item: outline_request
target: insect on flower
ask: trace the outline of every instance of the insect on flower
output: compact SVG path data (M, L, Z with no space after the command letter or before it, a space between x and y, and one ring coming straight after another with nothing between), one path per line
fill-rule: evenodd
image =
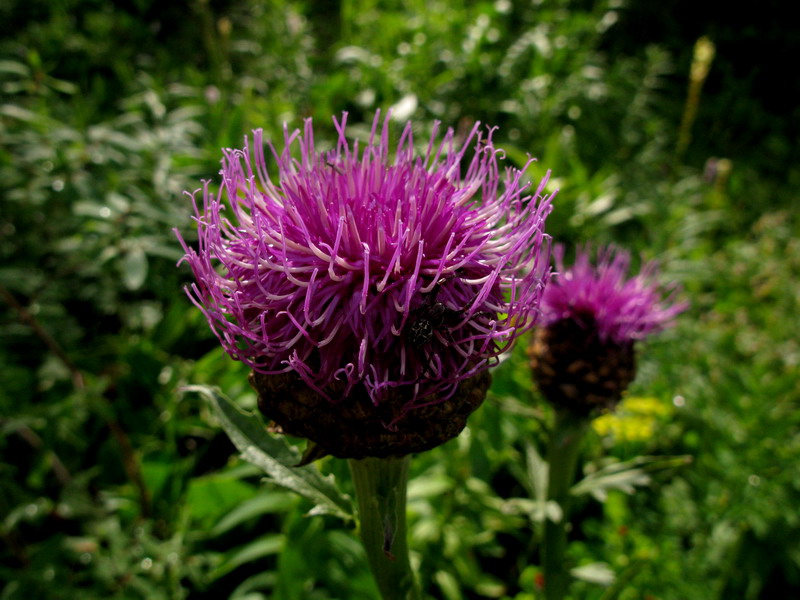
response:
M462 321L465 314L473 304L476 298L459 309L452 309L437 300L438 293L445 280L440 280L425 298L423 304L411 313L411 324L409 328L408 340L413 347L420 348L431 342L436 332L445 333ZM482 311L474 316L490 315L489 311Z

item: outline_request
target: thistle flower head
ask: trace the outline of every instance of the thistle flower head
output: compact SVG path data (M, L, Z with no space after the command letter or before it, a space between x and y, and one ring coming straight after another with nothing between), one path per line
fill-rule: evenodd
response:
M663 287L657 282L658 268L655 262L645 263L639 274L629 277L631 257L628 252L612 246L602 247L597 250L597 262L593 264L590 248L579 248L573 265L567 269L564 263L564 246L558 243L554 252L557 272L547 287L542 302L543 319L541 324L547 326L567 318L585 328L594 327L601 343L612 342L621 346L642 339L671 325L676 315L686 309L686 303L674 303L674 289L665 300Z
M492 366L515 339L535 323L540 299L549 274L549 238L543 231L551 200L543 192L548 175L533 190L522 175L528 166L499 170L504 154L492 144L493 129L483 131L477 123L461 143L450 129L439 139L436 126L424 150L416 156L411 123L406 125L395 148L390 148L388 117L382 121L377 113L366 145L346 138L346 114L333 121L339 136L332 150L317 150L310 118L301 132L285 129L282 149L263 141L260 129L239 149L224 149L219 194L205 181L202 205L195 205L199 244L196 251L180 239L196 280L186 291L207 318L227 353L263 375L294 373L312 390L335 404L351 395L355 386L376 406L388 397L403 404L394 421L411 409L442 401L454 393L459 383Z
M587 414L593 410L613 407L636 376L634 342L671 325L676 315L686 309L686 303L673 303L674 291L664 300L662 289L656 281L657 267L655 263L646 263L638 275L629 277L630 254L611 246L598 249L596 265L592 264L589 248L579 248L574 264L566 269L564 262L564 246L558 245L555 250L557 273L548 285L542 301L542 327L538 329L529 348L533 373L542 394L554 405L579 413Z

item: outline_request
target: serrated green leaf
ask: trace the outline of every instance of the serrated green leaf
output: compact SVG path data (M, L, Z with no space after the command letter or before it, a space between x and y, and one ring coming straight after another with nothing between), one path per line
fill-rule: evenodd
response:
M634 468L621 471L602 474L593 474L585 478L573 487L571 491L572 495L582 495L588 493L601 502L605 501L610 490L619 490L625 493L630 494L634 492L636 486L644 486L650 484L650 478L645 472L638 468Z
M332 475L323 476L314 465L296 467L300 460L300 453L288 445L284 439L271 436L258 415L246 413L215 389L207 386L188 386L185 390L200 393L210 404L225 431L240 452L243 459L254 464L265 471L272 481L303 496L315 504L312 514L330 514L346 520L353 520L353 510L350 498L339 491Z

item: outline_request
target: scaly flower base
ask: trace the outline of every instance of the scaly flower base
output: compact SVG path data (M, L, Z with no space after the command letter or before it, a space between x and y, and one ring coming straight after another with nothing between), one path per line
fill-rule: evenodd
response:
M636 366L633 342L618 344L611 340L601 342L592 317L585 315L580 323L570 319L564 319L538 329L528 350L535 379L541 392L555 407L567 409L577 413L587 414L605 409L613 409L635 376Z
M407 386L387 391L386 397L378 406L374 405L363 387L355 387L349 397L334 403L310 388L296 374L264 375L254 371L250 374L250 382L259 395L259 408L265 416L280 426L283 433L312 440L322 451L317 456L328 454L341 458L397 457L429 450L457 436L466 426L468 416L482 403L491 382L491 375L485 371L461 382L453 396L445 400L411 410L404 414L404 407L410 399ZM334 397L342 395L340 391L332 387L327 392Z

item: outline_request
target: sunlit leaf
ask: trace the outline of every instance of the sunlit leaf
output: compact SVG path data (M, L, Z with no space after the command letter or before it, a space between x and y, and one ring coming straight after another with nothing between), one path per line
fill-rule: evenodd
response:
M434 576L434 578L446 600L462 600L463 596L461 592L461 587L455 577L450 573L441 569Z
M606 563L596 562L577 567L569 570L573 577L580 580L605 586L613 584L615 580L615 575L611 568Z
M11 60L0 60L0 73L5 73L19 75L25 77L30 75L30 68L23 63Z
M132 291L138 290L144 283L147 277L148 271L148 260L144 250L141 246L133 246L125 255L121 264L123 282L126 288Z

